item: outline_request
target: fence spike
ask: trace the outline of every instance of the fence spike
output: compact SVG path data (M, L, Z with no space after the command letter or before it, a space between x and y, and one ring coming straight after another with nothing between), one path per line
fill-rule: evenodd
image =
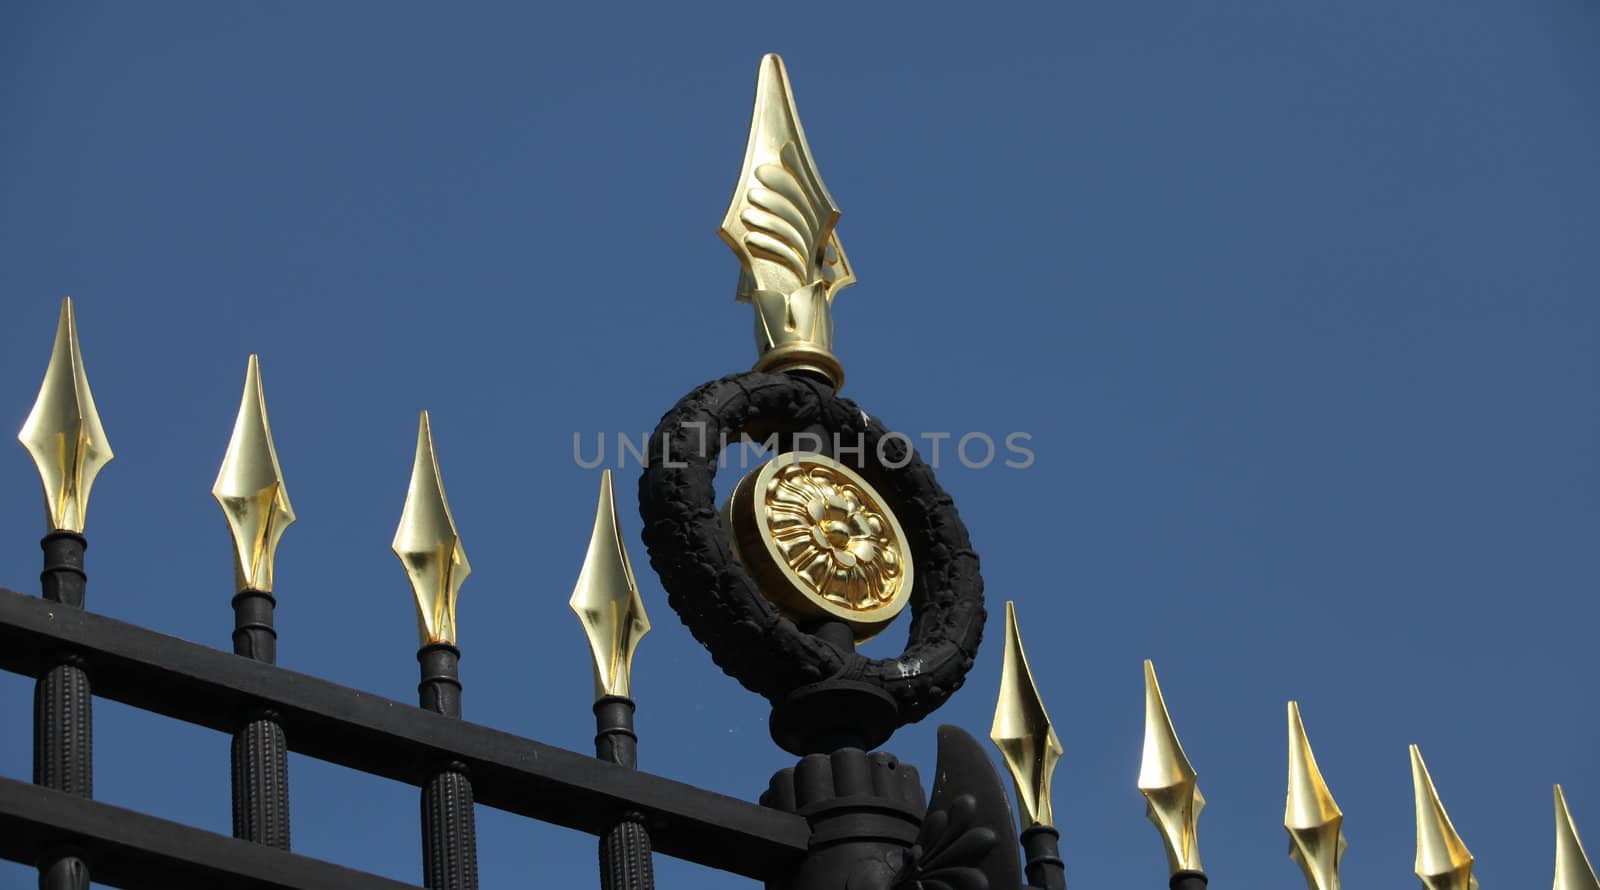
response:
M1007 600L1004 657L1001 678L990 738L999 750L1014 781L1024 825L1053 825L1051 794L1052 776L1063 750L1034 682L1020 635L1014 603Z
M1152 661L1144 661L1145 689L1145 729L1141 767L1137 785L1147 800L1147 817L1158 829L1165 845L1171 873L1202 871L1197 838L1197 820L1206 802L1197 785L1197 774L1184 752L1175 732L1163 698Z
M831 303L838 292L856 281L835 229L841 213L823 183L808 146L782 58L769 53L761 59L750 130L739 180L718 232L741 262L737 301L754 305L758 317L755 329L760 371L807 370L823 376L837 389L845 379L842 366L831 350L833 335Z
M471 570L448 505L432 440L429 413L424 410L420 415L415 459L403 512L392 546L405 568L413 590L418 610L420 646L442 643L454 646L456 642L456 606L458 591Z
M601 478L597 510L585 560L569 604L583 626L593 657L595 696L597 700L609 696L630 698L632 658L639 642L651 628L629 561L614 497L610 470L603 470Z
M48 525L52 530L83 532L90 489L99 471L114 458L95 405L83 365L71 296L63 299L53 349L37 399L17 438L33 457L43 485Z
M1590 862L1586 855L1571 817L1561 785L1555 784L1554 789L1556 836L1555 873L1553 890L1600 890L1600 883Z
M1478 882L1472 875L1473 857L1456 831L1438 796L1418 747L1412 744L1409 749L1414 789L1417 841L1415 872L1428 890L1476 890Z
M1343 817L1320 772L1307 737L1297 702L1289 701L1287 707L1288 731L1288 783L1284 823L1291 840L1289 855L1304 872L1309 890L1340 890L1339 866L1348 844L1342 830Z
M232 435L212 492L225 514L234 545L236 589L272 592L275 553L284 530L297 519L289 500L273 442L261 381L257 354L248 358L245 384Z

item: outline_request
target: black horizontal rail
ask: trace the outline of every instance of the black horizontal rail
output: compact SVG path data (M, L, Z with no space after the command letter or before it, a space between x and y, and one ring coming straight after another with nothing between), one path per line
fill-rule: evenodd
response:
M627 813L641 813L657 852L761 880L786 873L807 849L810 830L803 818L398 702L114 620L0 588L0 669L31 676L55 653L70 652L82 659L96 678L94 695L230 734L263 707L278 713L293 752L417 786L426 779L425 766L445 758L463 763L472 775L478 803L600 836Z
M0 857L31 865L47 853L69 852L92 864L95 881L131 890L170 890L175 887L225 887L245 890L417 890L412 885L214 833L47 788L0 777Z

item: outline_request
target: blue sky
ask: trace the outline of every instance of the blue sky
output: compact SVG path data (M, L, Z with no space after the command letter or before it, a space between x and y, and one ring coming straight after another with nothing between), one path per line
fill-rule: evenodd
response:
M752 362L749 309L733 303L736 261L714 234L739 168L759 55L781 52L861 283L838 299L836 319L850 398L907 432L1031 433L1032 467L943 470L983 559L992 615L1016 599L1035 672L1066 749L1054 793L1070 881L1079 887L1165 886L1164 860L1137 793L1142 659L1151 656L1210 805L1201 823L1202 857L1220 887L1298 886L1282 829L1285 700L1299 699L1320 765L1347 817L1350 886L1406 885L1414 849L1406 744L1418 743L1486 886L1538 885L1551 877L1550 783L1564 783L1579 826L1600 849L1600 709L1590 708L1600 530L1600 165L1600 9L1583 2L1083 3L1008 8L699 5L457 8L428 5L8 4L0 14L0 428L19 429L43 373L60 297L75 296L89 377L117 457L97 482L88 524L91 609L190 639L227 647L232 573L225 526L209 491L227 442L249 352L258 352L281 461L299 517L277 562L281 664L403 701L415 698L414 622L405 575L388 549L404 496L418 409L430 408L445 482L474 570L459 607L468 718L576 750L590 746L590 679L582 633L565 605L582 560L599 474L574 465L572 434L644 433L685 391ZM645 562L633 503L622 514L655 630L638 653L642 767L749 799L790 759L766 738L764 705L718 671L677 621ZM102 702L97 708L96 796L219 832L229 830L226 738ZM415 790L298 758L291 765L294 842L300 852L416 882L420 875ZM595 881L589 838L480 809L483 886ZM41 510L34 469L17 446L0 466L0 586L35 591ZM931 774L937 722L987 733L1000 666L997 621L976 668L952 703L886 746ZM5 675L0 692L0 775L28 777L30 682ZM745 882L658 857L660 886L742 887ZM28 871L0 865L0 887L33 886ZM872 650L897 652L903 623Z

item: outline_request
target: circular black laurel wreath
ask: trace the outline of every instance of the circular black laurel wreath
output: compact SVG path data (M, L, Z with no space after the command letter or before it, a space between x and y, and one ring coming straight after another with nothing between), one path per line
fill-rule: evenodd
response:
M979 561L953 502L903 435L896 435L824 384L799 376L749 372L706 383L686 396L664 416L653 435L639 491L644 543L675 611L724 672L777 705L795 690L826 680L849 680L876 686L895 700L901 725L925 718L961 686L978 650L985 618ZM912 616L907 647L896 659L872 659L845 652L794 625L761 596L732 553L715 501L713 481L722 446L739 443L741 432L760 442L777 433L781 451L792 450L797 432L820 436L826 452L837 434L842 451L834 457L857 471L886 498L905 532L914 560L914 586L909 598ZM859 441L863 446L859 455L850 451Z

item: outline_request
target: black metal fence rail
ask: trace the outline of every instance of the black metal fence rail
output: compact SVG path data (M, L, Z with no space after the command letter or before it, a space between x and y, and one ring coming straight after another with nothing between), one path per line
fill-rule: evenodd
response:
M641 813L655 849L668 855L762 880L790 870L808 848L809 828L804 818L484 727L101 616L0 588L0 669L34 677L63 653L78 657L94 679L94 695L230 734L265 709L277 714L293 752L416 786L427 780L429 765L445 760L463 764L473 777L477 803L601 836L628 813ZM275 877L291 859L305 869L338 868L312 859L143 816L44 789L17 790L13 781L0 790L0 856L22 863L35 864L57 832L76 830L67 825L10 831L14 823L25 828L37 795L43 811L79 825L99 824L116 835L103 839L127 865L128 881L96 871L95 880L140 888L148 875L193 876L209 868L236 867L243 886L299 887ZM107 821L107 812L132 818L124 831ZM183 859L185 848L212 856L205 863ZM407 886L399 883L326 883L319 886ZM340 872L366 881L359 872Z

